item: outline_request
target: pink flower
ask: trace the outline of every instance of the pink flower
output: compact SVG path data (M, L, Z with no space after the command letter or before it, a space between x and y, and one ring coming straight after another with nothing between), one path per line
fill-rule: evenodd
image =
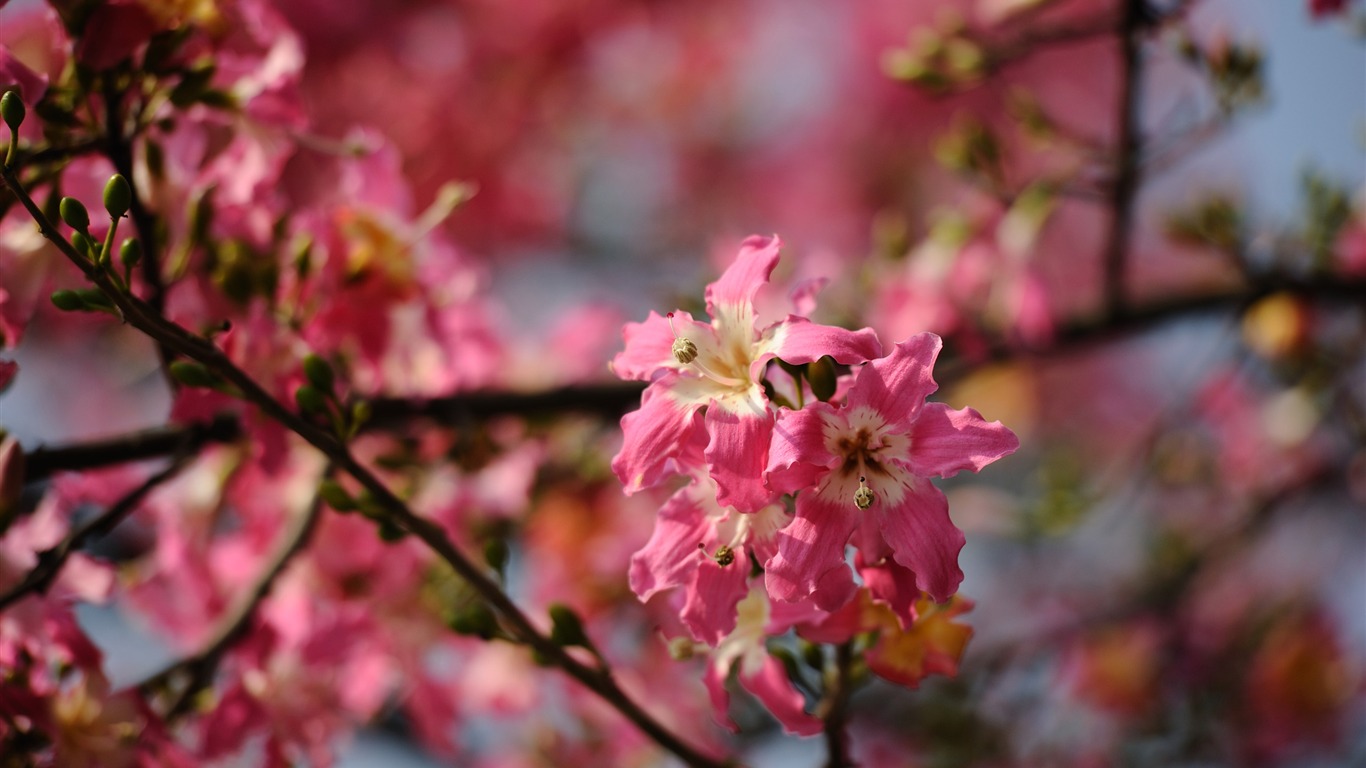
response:
M813 596L820 607L833 611L854 594L852 575L845 561L845 546L852 536L866 563L875 564L888 555L915 574L916 587L942 602L955 592L963 576L956 559L965 539L949 518L946 499L928 478L951 476L964 469L976 470L1018 449L1018 438L998 422L988 423L973 409L952 410L945 404L923 402L937 388L930 371L941 347L940 338L926 332L897 345L891 354L864 367L858 374L843 409L817 402L800 411L783 411L778 417L766 478L777 492L799 492L794 522L778 534L778 554L766 564L766 583L773 598L791 601Z
M692 483L677 491L660 510L652 536L645 546L631 557L630 586L643 602L663 590L684 586L686 597L680 617L695 638L714 646L736 627L736 605L746 594L752 556L761 563L773 555L775 533L791 519L781 503L770 504L753 513L742 513L732 507L723 507L716 503L716 484L699 472Z
M676 458L695 430L704 429L709 439L704 454L708 470L718 488L717 503L749 513L767 504L771 496L761 480L774 420L762 383L765 365L775 357L799 365L829 355L841 363L859 363L880 355L881 347L870 328L854 332L813 323L794 315L759 330L753 300L777 264L780 245L778 238L749 237L743 244L734 264L706 290L707 311L713 319L710 324L695 321L687 312L672 313L666 318L653 313L645 322L625 326L625 349L613 360L613 370L623 378L652 382L643 395L641 409L623 417L624 445L612 464L628 495L658 483L669 473L668 460Z

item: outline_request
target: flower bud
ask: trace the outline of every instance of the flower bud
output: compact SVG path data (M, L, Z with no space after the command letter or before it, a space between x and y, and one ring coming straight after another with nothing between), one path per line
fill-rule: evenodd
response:
M12 132L17 132L26 115L26 108L17 91L7 91L0 99L0 115Z
M507 542L501 538L492 538L485 542L483 549L484 558L491 568L501 574L504 572L510 554Z
M305 377L311 386L322 392L333 392L335 377L333 370L326 360L318 355L310 353L303 359L303 370Z
M329 506L337 512L345 513L354 511L358 508L356 502L346 490L336 481L329 478L320 482L318 493L321 499Z
M85 305L78 294L73 290L55 290L51 295L51 301L57 308L63 311L81 311L86 309Z
M99 254L99 248L96 242L89 236L83 232L79 231L72 233L70 242L79 255L87 259L93 260Z
M121 263L126 267L130 269L138 264L142 257L142 249L139 241L132 238L126 238L120 246L119 256Z
M79 232L84 232L88 229L90 222L88 212L82 203L74 198L68 196L62 198L59 205L60 218L71 228Z
M119 174L113 174L105 185L103 193L103 204L110 216L116 219L125 215L130 208L132 195L131 188L126 178Z
M168 366L168 370L173 379L185 386L200 388L214 388L218 383L217 379L203 364L189 360L178 360L173 362Z
M583 629L580 619L572 609L565 605L556 603L549 607L549 614L552 621L552 628L550 634L550 641L561 647L572 646L590 647L591 643Z
M497 620L491 609L483 602L475 601L458 609L449 619L447 624L451 629L459 634L477 636L484 639L489 639L496 634L498 627Z
M295 400L300 412L307 414L320 413L326 411L327 403L325 395L318 389L311 385L306 384L299 387L295 392Z
M827 402L835 395L837 384L837 377L833 358L827 355L807 365L806 376L814 396L821 401Z

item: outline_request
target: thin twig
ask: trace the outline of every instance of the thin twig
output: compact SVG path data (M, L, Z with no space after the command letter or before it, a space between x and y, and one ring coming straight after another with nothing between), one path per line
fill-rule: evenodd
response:
M40 447L28 452L25 457L25 483L40 481L60 471L79 471L159 457L178 451L194 454L207 444L232 442L241 436L242 430L236 416L221 413L211 421L182 425L165 426L92 441L52 447Z
M837 644L833 670L828 680L823 713L824 729L827 757L826 768L850 768L854 766L849 751L848 735L846 731L848 718L848 700L852 693L853 681L852 677L853 653L852 642Z
M67 560L90 538L108 533L132 512L153 489L179 472L187 461L188 455L183 453L173 460L169 466L151 476L104 512L69 533L57 546L39 553L37 563L20 582L0 596L0 611L29 594L44 594L56 580Z

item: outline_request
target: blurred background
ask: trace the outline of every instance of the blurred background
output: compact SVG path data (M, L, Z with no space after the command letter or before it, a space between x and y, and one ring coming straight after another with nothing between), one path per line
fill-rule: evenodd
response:
M876 682L853 699L856 754L867 765L1366 765L1366 128L1366 53L1362 4L1261 0L1156 1L1132 66L1124 65L1116 3L1093 0L862 0L843 4L805 0L555 0L415 2L280 0L273 4L303 53L295 87L307 118L302 146L379 146L407 186L396 206L437 226L460 251L469 286L500 341L496 366L478 385L526 391L608 381L622 323L697 303L745 235L778 233L786 245L775 283L788 287L825 277L814 320L876 330L886 346L925 329L946 337L938 398L1004 422L1020 435L1022 450L980 475L944 482L954 520L968 534L962 560L975 635L955 679L931 679L914 691ZM39 317L14 355L24 373L0 401L0 422L27 444L57 442L162 422L172 399L137 342L84 346ZM626 557L648 537L653 500L616 501L610 480L559 482L542 471L533 494L542 520L563 512L612 518L593 576L603 599L625 599ZM167 657L152 633L104 608L81 616L109 650L115 680L137 680ZM819 765L821 744L784 738L754 712L740 749L753 766ZM341 752L343 766L429 764L396 724L364 731ZM116 415L78 396L105 386L125 393ZM473 719L461 733L476 745L511 726ZM454 181L472 186L475 195L452 210L441 209ZM553 589L544 573L519 586L538 601ZM613 423L584 428L610 456Z

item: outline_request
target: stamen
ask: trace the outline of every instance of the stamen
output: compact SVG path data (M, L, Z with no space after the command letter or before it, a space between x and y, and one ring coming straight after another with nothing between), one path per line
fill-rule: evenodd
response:
M866 510L872 505L874 498L873 493L866 483L866 478L863 476L859 476L859 487L854 494L854 502L857 508L861 510Z
M686 365L693 362L698 356L697 346L690 340L679 336L673 323L674 312L669 312L667 316L671 331L674 336L671 352L680 365Z
M714 557L715 561L722 567L728 566L734 562L735 558L734 551L728 546L723 545L716 550Z

